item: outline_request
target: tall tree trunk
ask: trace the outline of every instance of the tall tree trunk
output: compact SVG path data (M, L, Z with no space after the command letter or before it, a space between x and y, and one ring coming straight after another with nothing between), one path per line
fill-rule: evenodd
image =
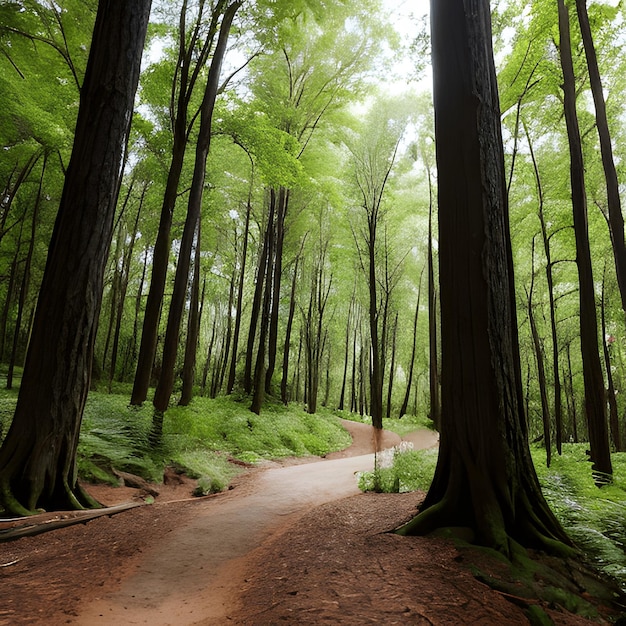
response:
M103 277L110 245L124 150L128 137L150 9L151 0L136 0L132 2L99 2L88 62L82 88L74 142L51 242L14 418L0 451L0 500L7 514L30 515L38 508L49 510L80 508L97 504L80 488L77 479L76 452L83 411L89 388L96 330L102 297Z
M281 384L281 400L286 406L289 401L288 379L289 373L289 364L291 337L296 305L296 289L298 274L298 270L300 255L298 255L295 260L292 279L289 310L285 334L285 340L283 352L283 358Z
M353 317L353 310L356 304L355 299L355 295L356 283L353 292L349 307L346 328L343 372L339 403L337 408L340 410L344 410L346 386L347 386L347 375L349 363L351 322Z
M16 288L15 284L18 276L18 263L21 255L22 237L24 223L22 219L20 226L20 230L16 247L11 264L7 288L7 292L0 319L0 361L4 361L6 342L8 338L8 322L10 310L13 303L14 293Z
M116 371L119 348L119 341L126 297L130 275L130 268L133 257L134 249L137 237L139 221L148 185L149 184L145 183L139 200L139 204L135 218L129 244L123 255L123 261L117 306L115 326L114 331L109 374L109 392Z
M410 395L412 388L417 341L417 330L421 293L421 288L423 273L423 268L420 274L420 279L418 287L417 301L415 311L413 323L413 328L411 357L409 365L409 371L406 388L403 401L399 413L399 419L407 413Z
M603 341L603 351L607 381L607 397L609 408L609 420L610 430L616 452L623 452L622 448L619 419L618 408L616 398L616 390L613 377L609 347L613 343L607 334L606 315L605 282L606 282L606 263L603 274L601 305L601 325Z
M441 413L438 346L437 336L438 332L437 313L437 287L435 279L434 264L433 238L432 231L433 197L432 182L430 170L428 170L429 200L428 252L428 276L429 348L429 378L430 400L430 417L436 429L440 429Z
M219 375L217 392L222 389L229 360L233 332L232 319L232 312L235 298L236 274L233 270L230 282L229 289L228 310L226 316L226 333L223 357Z
M603 168L605 174L608 210L608 218L618 283L621 299L622 309L626 314L626 243L624 233L624 221L622 212L618 178L613 156L612 145L601 78L586 5L586 0L576 0L576 9L586 56L591 90L593 96L596 114L596 127L598 131Z
M227 387L227 394L232 393L235 384L239 339L243 306L243 293L245 281L245 270L246 266L251 208L251 200L248 198L243 239L243 244L241 256L239 280L237 292L237 301L235 317L235 325L233 333L232 350Z
M263 294L260 320L259 337L254 374L251 387L253 395L250 411L260 414L264 398L265 385L264 387L266 366L265 362L267 346L271 301L271 291L269 287L273 270L271 258L274 242L275 230L274 226L276 207L276 198L272 191L267 229L264 247L265 264L263 268L264 272L263 280L265 287ZM251 347L249 336L248 347L250 353ZM250 328L250 335L254 336Z
M543 189L538 167L529 133L525 126L526 137L533 165L539 203L538 214L540 222L544 252L546 259L546 277L548 289L550 312L550 321L552 348L552 362L554 381L554 401L555 435L556 444L558 455L562 453L563 430L562 425L562 397L556 317L556 307L554 291L553 264L551 255L550 242L543 210L544 204Z
M271 287L272 291L271 302L272 302L268 342L268 363L266 372L265 389L266 393L271 393L271 382L275 367L277 351L280 297L282 274L283 251L285 231L285 222L289 198L289 190L281 187L278 194L278 209L276 219L276 229ZM270 282L266 287L270 288Z
M188 319L183 368L182 385L181 397L179 401L179 406L188 406L193 396L193 387L195 380L199 327L199 300L201 264L201 219L199 219L197 226L195 248L193 277L192 282L190 307Z
M29 245L24 264L19 296L18 301L18 309L15 325L12 349L8 367L6 389L12 389L14 369L16 364L17 354L24 310L27 294L29 289L32 260L35 244L35 240L39 211L41 203L43 181L46 169L47 161L47 153L44 157L36 198L34 205L31 225L31 229Z
M576 400L573 383L573 373L571 359L571 343L568 343L566 347L567 357L567 372L565 380L567 384L566 397L569 403L570 399L571 399L570 413L573 438L575 443L579 443L578 429L577 424L577 419Z
M255 289L251 311L247 343L243 385L246 393L251 393L253 388L252 374L254 357L254 349L258 323L263 302L264 286L266 279L270 253L270 247L269 243L273 233L273 217L275 209L275 195L270 191L270 204L269 213L270 217L267 224L257 268Z
M377 261L375 253L377 226L376 220L372 216L369 220L368 257L369 316L372 367L371 372L371 415L373 428L382 429L382 420L383 414L382 399L383 373L381 368L382 360L379 332L379 318L377 284L376 267Z
M174 384L174 378L181 322L188 282L193 240L200 217L206 170L206 162L210 148L212 120L215 102L218 93L220 73L227 46L228 37L233 19L242 2L238 0L232 4L225 10L220 27L219 35L209 71L206 88L200 111L200 126L193 174L184 229L180 249L169 313L163 352L163 363L153 402L156 417L153 421L152 441L159 442L162 432L162 416L168 406Z
M357 323L355 323L353 331L352 352L351 388L350 412L356 413L358 409L357 396L358 398L357 389L357 369L358 365L357 360L357 349L358 327L360 324L360 318Z
M397 334L398 318L398 313L396 313L392 334L392 350L388 382L387 396L386 417L391 418L392 395L396 362Z
M133 329L129 344L128 355L127 361L124 365L123 370L123 380L126 380L130 367L135 365L135 361L137 357L137 345L139 320L141 309L141 304L143 296L143 290L146 278L148 261L149 257L148 248L146 245L143 252L143 260L141 276L135 299L134 313L133 318Z
M566 552L569 541L542 496L528 446L519 357L513 271L498 93L491 41L490 3L486 0L432 0L431 15L439 205L439 241L442 355L442 405L440 454L434 478L419 515L401 529L402 534L424 534L441 527L460 526L472 528L478 544L490 547L510 557L518 544Z
M543 434L544 443L546 451L546 461L547 467L550 467L552 450L551 445L551 437L549 403L548 396L543 352L534 314L533 305L534 277L535 277L534 262L534 247L535 242L533 237L532 254L532 258L531 283L530 290L527 295L528 299L528 308L527 308L531 333L537 366L537 377L540 394Z
M564 109L570 153L570 171L574 228L576 244L579 285L580 313L580 334L585 392L585 405L589 434L591 457L596 480L600 482L605 481L612 473L612 467L606 418L605 391L598 346L598 329L591 257L589 245L587 221L587 205L584 172L583 154L576 108L576 89L570 41L569 13L564 0L558 0L558 5L561 65L563 74Z
M188 42L186 40L186 22L187 0L184 0L180 13L179 34L179 52L170 106L170 115L173 131L172 159L170 165L161 210L158 233L153 253L151 280L146 305L139 353L135 378L130 403L134 405L141 405L147 397L157 346L159 325L164 292L167 278L171 245L170 236L173 217L189 134L196 117L192 116L192 122L188 128L189 104L201 70L203 70L212 47L220 15L227 0L218 0L213 9L208 36L198 55L199 31L202 20L200 14ZM177 98L175 91L178 85Z

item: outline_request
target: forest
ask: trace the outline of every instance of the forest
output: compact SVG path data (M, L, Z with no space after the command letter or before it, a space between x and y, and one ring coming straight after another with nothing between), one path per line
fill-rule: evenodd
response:
M174 407L192 405L197 398L230 398L249 412L248 426L277 404L297 405L312 416L323 410L359 415L381 429L384 419L426 418L442 435L441 470L456 476L453 447L469 452L500 446L487 431L507 430L519 482L541 511L528 528L515 521L505 532L519 539L570 543L545 507L535 479L523 479L529 441L541 446L546 466L570 443L588 443L589 470L598 486L614 481L611 453L626 451L626 326L626 247L622 206L625 153L623 101L626 97L623 2L493 1L478 34L493 41L494 82L477 83L496 99L470 116L475 89L455 95L465 106L449 117L452 68L434 65L436 119L459 125L454 133L435 128L431 82L431 34L426 7L371 1L294 0L138 2L133 15L116 14L118 30L98 26L104 3L93 0L11 0L0 4L0 135L0 364L6 390L20 389L0 415L0 499L5 510L24 515L36 509L95 505L76 485L76 449L88 393L117 394L139 412L150 406L149 445L158 449ZM479 415L497 407L495 422L481 419L482 444L461 419L451 427L452 405L462 413L473 397ZM426 504L468 498L461 479L452 479L457 496L437 473ZM473 179L462 156L489 143L502 149ZM497 198L484 222L472 222L473 198ZM404 533L428 531L433 520L419 515ZM468 197L468 207L448 218L455 196ZM483 541L501 550L502 538L486 529ZM469 317L485 306L486 331ZM484 363L496 371L493 384L479 374ZM112 54L108 45L126 42L129 54ZM435 18L432 14L433 57L438 58ZM498 123L487 128L486 109Z

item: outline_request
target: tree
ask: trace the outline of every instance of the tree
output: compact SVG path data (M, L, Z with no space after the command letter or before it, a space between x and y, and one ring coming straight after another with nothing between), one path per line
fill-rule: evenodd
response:
M586 0L576 0L576 10L581 31L588 67L590 84L596 112L596 125L599 137L602 161L606 182L606 190L608 215L607 220L610 231L617 276L623 310L626 314L626 243L624 235L624 221L622 213L618 178L613 153L603 88L587 9Z
M99 4L88 63L84 79L73 148L50 248L14 418L0 452L0 499L6 511L19 515L31 514L38 509L82 508L96 504L77 484L76 451L81 420L90 382L94 343L102 295L103 275L111 240L115 207L119 190L122 158L129 131L151 1L147 0L119 3L102 0Z
M472 528L477 542L511 556L514 541L526 546L565 550L570 542L542 496L528 448L519 354L499 104L491 38L490 6L487 0L441 0L431 3L431 16L439 208L439 237L442 368L441 445L435 476L419 515L399 530L400 534L422 534L444 526L463 526Z
M158 233L154 248L151 279L144 318L136 372L131 398L131 404L140 405L146 400L156 351L160 318L170 256L170 236L175 205L189 137L199 113L191 109L194 92L212 50L221 16L226 7L226 0L219 0L213 7L208 25L204 14L205 2L199 3L197 17L187 32L187 22L188 0L183 0L178 26L177 57L167 110L172 134L171 157L161 210Z
M353 137L347 137L346 142L352 158L354 182L363 224L354 234L361 267L366 277L369 301L369 323L371 347L371 374L370 378L372 422L376 428L382 428L383 408L383 390L390 295L397 282L398 265L390 269L390 254L385 219L386 210L383 202L388 182L397 157L399 148L408 120L406 102L380 99L372 107L360 132Z
M228 37L235 14L241 5L241 1L237 0L226 8L221 22L218 39L212 60L200 112L200 124L198 141L196 148L193 177L190 192L186 219L182 238L166 332L161 373L155 392L153 403L155 410L155 416L153 422L153 435L157 441L161 434L163 413L167 409L174 384L174 373L179 341L180 328L187 290L193 242L200 217L206 172L206 163L210 147L212 119L219 86L219 80L223 60L226 53Z
M576 106L576 87L570 38L569 13L563 0L558 0L559 32L560 38L559 47L563 78L564 110L570 154L570 178L574 228L576 243L576 261L579 279L580 317L580 335L585 391L585 406L588 426L591 457L597 480L602 481L612 474L612 469L606 415L606 405L604 383L598 347L598 331L594 284L588 230L587 204L582 145Z

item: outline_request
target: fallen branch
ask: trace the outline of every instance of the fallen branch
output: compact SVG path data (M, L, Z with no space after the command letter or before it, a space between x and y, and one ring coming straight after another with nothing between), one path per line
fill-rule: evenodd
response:
M20 518L11 522L8 528L0 529L0 542L15 540L27 536L32 536L53 530L81 523L85 523L93 519L104 516L110 516L124 511L144 505L144 503L129 502L115 506L98 509L81 511L61 512L57 513L51 518L42 520L40 516L35 516L31 518Z

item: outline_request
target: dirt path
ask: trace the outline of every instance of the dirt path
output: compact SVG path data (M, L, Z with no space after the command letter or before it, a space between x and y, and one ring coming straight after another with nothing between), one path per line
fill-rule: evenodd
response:
M132 574L122 580L117 590L93 601L68 623L88 625L99 624L149 624L153 625L222 624L245 581L247 556L265 542L278 536L314 507L359 493L354 473L373 469L373 454L372 429L368 425L347 422L346 426L353 436L354 443L349 449L329 455L323 462L272 468L256 474L240 488L210 503L188 524L169 534L164 542L145 554ZM409 438L416 448L428 448L437 444L437 434L429 431L420 431ZM385 431L381 447L386 448L399 443L400 437Z

